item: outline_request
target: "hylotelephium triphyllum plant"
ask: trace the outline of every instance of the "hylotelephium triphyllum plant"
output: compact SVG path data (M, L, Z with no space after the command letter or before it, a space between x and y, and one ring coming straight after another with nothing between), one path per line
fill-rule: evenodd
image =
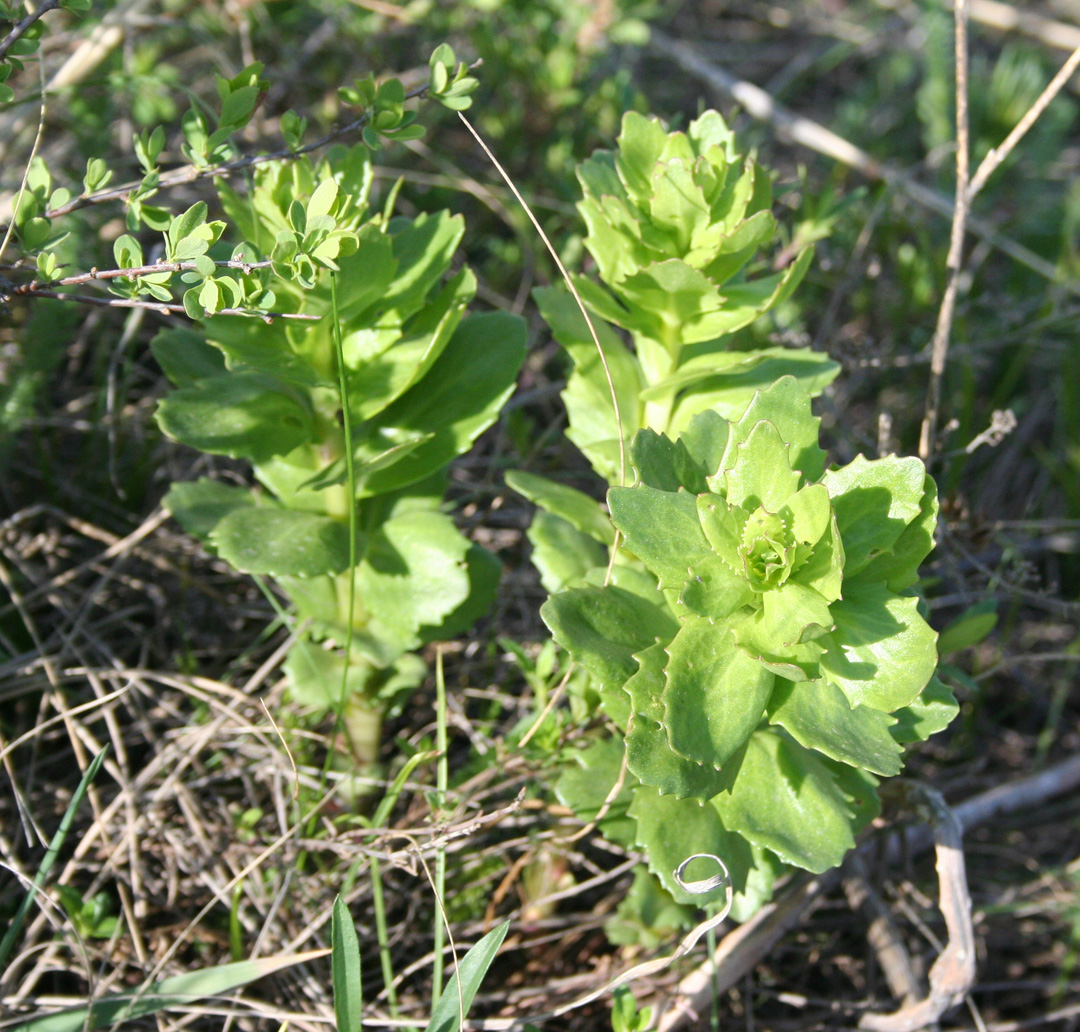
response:
M751 160L738 158L733 136L716 113L708 111L683 133L666 133L655 120L627 114L616 152L601 152L579 169L590 250L602 285L580 276L575 281L605 353L607 372L572 297L554 289L539 292L540 309L575 364L564 395L571 438L607 482L610 517L586 494L530 474L512 473L507 482L542 506L529 533L549 599L541 612L555 639L590 676L594 699L619 732L569 752L555 791L582 819L593 819L625 769L623 786L601 822L602 831L625 846L642 848L663 887L638 877L614 931L623 941L648 935L653 913L668 922L690 900L671 875L685 857L702 852L721 856L732 877L736 915L746 917L768 897L774 877L789 864L820 872L839 863L860 828L877 813L877 779L900 772L904 746L946 726L957 707L936 676L935 636L918 611L917 568L932 547L937 508L935 487L917 458L858 459L839 470L828 470L809 403L838 373L838 365L809 349L761 348L737 332L787 300L806 270L812 251L803 247L786 270L754 275L754 257L777 233L766 174ZM614 393L631 468L624 471Z
M784 864L821 872L839 863L858 830L877 814L877 779L900 773L904 746L943 728L957 711L950 692L936 677L936 635L918 612L917 567L932 548L937 506L934 484L917 458L856 459L842 468L827 470L808 396L789 376L757 394L739 419L730 422L711 410L699 414L676 440L644 429L635 436L630 452L637 483L608 491L612 521L625 539L609 583L567 589L550 597L541 612L558 642L592 674L621 739L603 739L574 757L579 767L560 782L560 796L578 810L594 812L615 781L623 748L629 777L603 827L646 850L650 868L676 898L689 903L670 876L685 856L708 852L722 857L731 875L741 916L757 908Z
M154 353L177 388L162 400L156 417L167 435L206 452L248 460L262 489L256 492L209 479L173 486L163 504L238 570L272 577L291 601L299 636L285 663L293 699L313 711L341 710L352 756L361 773L374 773L385 714L423 680L425 665L414 652L425 643L462 634L492 604L500 573L498 560L463 535L443 510L449 464L493 423L514 385L525 351L524 321L503 313L465 314L477 286L469 268L450 269L464 231L463 220L444 211L411 219L392 216L395 188L380 211L368 210L372 171L368 134L361 145L333 148L315 165L306 156L258 164L246 196L221 182L219 196L247 261L270 258L275 307L313 319L238 319L199 309L203 330L168 330L155 338ZM419 129L403 121L401 85L395 79L377 88L365 80L357 86L357 101L389 109L393 127L378 109L372 123L382 135ZM444 46L432 56L432 87L449 106L464 106L468 78Z

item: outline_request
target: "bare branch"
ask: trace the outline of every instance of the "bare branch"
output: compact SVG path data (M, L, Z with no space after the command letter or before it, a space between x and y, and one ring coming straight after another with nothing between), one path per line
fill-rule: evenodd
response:
M1016 147L1020 141L1033 126L1046 108L1068 81L1080 65L1080 47L1078 45L1059 71L999 147L991 149L980 164L970 182L967 192L967 197L969 204L981 190L990 176Z
M869 153L818 123L785 108L758 86L733 76L686 44L672 39L654 28L649 45L658 52L676 61L682 68L742 105L751 116L774 126L781 137L811 149L858 171L872 180L885 182L919 205L945 217L952 218L956 207L953 200L919 182L906 172L874 159ZM969 216L966 221L968 230L1014 260L1051 282L1060 283L1071 292L1080 294L1080 286L1067 280L1055 265L1023 245L1003 235L991 223Z
M45 289L16 288L11 294L0 296L0 303L13 296L46 298L58 300L73 301L91 306L125 308L144 308L164 315L177 314L186 316L186 310L183 305L167 303L152 300L117 298L105 298L88 295L69 294ZM296 313L264 312L253 310L228 308L219 310L212 315L227 315L261 319L268 324L277 319L288 319L306 321L319 321L320 316Z
M919 457L929 466L932 460L940 405L941 384L946 362L963 258L963 247L969 204L968 190L969 170L968 83L967 0L957 0L955 6L956 170L956 197L946 264L948 277L931 345L931 369L925 413L920 432Z
M123 269L99 270L95 268L88 272L52 281L45 285L50 287L78 285L83 283L121 278L133 279L143 276L164 273L177 273L185 271L197 271L197 265L193 260L183 262L164 262ZM247 263L241 259L214 261L214 265L220 268L229 268L238 269L249 275L253 270L271 267L272 262L268 260ZM37 289L37 283L30 283L30 289Z
M341 138L362 129L369 119L366 112L346 125L335 129L319 139L294 150L286 148L264 154L251 155L203 168L192 165L183 166L168 173L159 180L158 190L178 185L226 175L275 160L293 160L329 145ZM92 205L125 198L141 185L141 181L131 181L121 185L74 198L66 204L44 213L46 218L55 218ZM426 84L407 93L405 99L425 98L430 86ZM469 71L476 69L482 63L478 61L469 66Z
M45 0L32 12L18 22L0 44L0 60L2 60L13 45L45 14L52 10L57 9L60 5L60 0Z

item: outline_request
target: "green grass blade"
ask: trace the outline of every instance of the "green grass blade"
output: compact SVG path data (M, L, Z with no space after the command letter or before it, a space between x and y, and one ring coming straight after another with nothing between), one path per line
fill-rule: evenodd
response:
M25 923L35 896L41 889L63 845L75 816L90 785L98 773L108 751L107 745L92 760L73 795L62 820L48 847L33 881L33 886L24 898L0 943L0 971L5 970L11 953Z
M390 788L379 804L371 821L371 826L375 828L383 827L403 789L405 783L417 766L438 756L438 751L422 751L415 754L408 759L395 778Z
M437 727L436 748L439 757L437 767L437 786L435 802L437 813L436 820L442 820L448 782L447 731L447 708L442 649L437 652L436 679L436 707ZM434 962L432 984L432 999L440 999L443 990L444 964L443 952L444 934L443 923L445 919L443 904L445 897L446 867L446 852L444 846L440 845L436 848L435 879L436 909L433 939Z
M361 977L361 959L355 925L347 906L339 895L335 899L333 907L331 939L332 945L332 983L337 1032L363 1032L363 1001Z
M392 1017L398 1017L398 1005L390 947L380 861L373 855L370 861L370 871L372 886L372 899L381 969L383 977L388 1007Z
M129 993L106 996L87 1007L77 1007L34 1019L17 1026L11 1032L82 1032L111 1026L132 1019L227 993L276 971L325 955L326 949L287 956L283 955L239 962L171 977L151 985L143 993Z
M349 530L349 569L354 572L357 565L356 545L357 541L357 507L352 428L348 385L338 304L336 274L331 272L330 280L333 333L345 446L344 453L347 475L346 479L349 502L348 524ZM347 624L341 692L341 702L338 721L343 721L348 687L348 677L354 629L356 585L355 576L351 574L349 581L347 611Z
M458 1032L471 1007L474 998L509 929L510 922L506 921L487 934L469 950L434 1007L426 1032Z

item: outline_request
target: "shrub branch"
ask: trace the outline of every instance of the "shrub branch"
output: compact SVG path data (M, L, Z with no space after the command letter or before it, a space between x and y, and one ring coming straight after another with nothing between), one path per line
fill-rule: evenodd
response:
M61 0L44 0L36 9L17 23L0 44L0 61L4 58L10 49L40 18L50 11L59 8Z

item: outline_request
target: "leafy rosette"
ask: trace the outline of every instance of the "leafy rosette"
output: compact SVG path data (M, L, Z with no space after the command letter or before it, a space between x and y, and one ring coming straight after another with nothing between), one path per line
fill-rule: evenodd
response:
M918 612L918 598L905 592L917 581L917 568L932 547L937 504L934 484L916 458L859 459L827 472L808 395L788 376L756 395L737 422L702 412L676 442L646 429L637 434L630 449L638 483L608 492L612 520L624 538L624 562L609 585L570 589L551 597L542 612L555 637L601 684L607 710L624 729L627 767L637 781L627 813L637 820L637 839L666 888L681 899L669 876L680 855L713 851L729 863L739 894L765 891L767 871L786 863L820 872L840 862L857 829L876 812L876 778L900 772L903 745L943 728L956 710L947 690L934 677L936 635Z

